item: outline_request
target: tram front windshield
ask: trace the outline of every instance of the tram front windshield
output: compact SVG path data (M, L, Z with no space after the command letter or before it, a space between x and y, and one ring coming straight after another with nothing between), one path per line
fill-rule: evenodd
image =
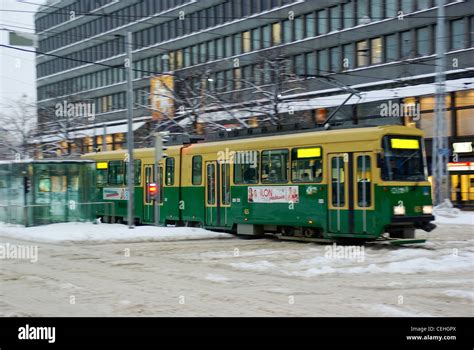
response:
M384 151L384 161L382 165L382 179L388 181L426 181L427 177L425 158L423 157L422 142L421 138L407 138L396 136L385 136L383 140Z

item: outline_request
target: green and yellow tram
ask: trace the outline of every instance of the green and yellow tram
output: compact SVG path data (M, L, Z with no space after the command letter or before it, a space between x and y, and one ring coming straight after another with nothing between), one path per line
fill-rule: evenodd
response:
M376 239L385 233L398 238L413 238L415 229L433 230L431 189L428 181L423 136L421 130L400 126L380 126L363 128L314 131L177 145L168 147L166 159L160 161L160 219L163 224L187 225L234 232L245 235L260 235L264 233L275 233L284 236L324 239L358 238L368 240ZM116 214L121 221L127 218L126 164L124 151L111 151L84 155L84 158L95 160L97 169L97 195L101 201L116 202ZM135 149L135 221L145 224L154 222L153 199L147 189L154 180L154 149ZM98 212L106 220L105 213Z

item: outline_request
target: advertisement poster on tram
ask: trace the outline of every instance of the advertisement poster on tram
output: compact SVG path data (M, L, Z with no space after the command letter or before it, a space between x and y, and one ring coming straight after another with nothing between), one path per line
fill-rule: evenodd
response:
M248 187L248 202L259 203L299 203L299 192L297 186L264 186L262 187Z

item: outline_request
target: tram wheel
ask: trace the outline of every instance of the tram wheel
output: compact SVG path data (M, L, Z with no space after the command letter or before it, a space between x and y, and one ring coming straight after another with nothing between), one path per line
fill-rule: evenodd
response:
M303 235L307 238L311 238L315 236L315 232L314 229L310 228L303 228Z

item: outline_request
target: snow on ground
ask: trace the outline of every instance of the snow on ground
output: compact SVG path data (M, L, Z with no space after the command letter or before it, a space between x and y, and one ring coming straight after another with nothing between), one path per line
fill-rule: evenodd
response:
M205 278L207 280L212 282L223 283L227 283L230 279L224 276L215 274L207 274Z
M18 225L9 225L0 223L0 236L45 243L76 243L80 242L97 244L115 242L146 242L169 241L224 238L233 238L231 234L210 231L198 228L180 227L168 227L138 226L133 229L129 229L128 226L119 224L99 224L71 222L72 223L62 223L40 226L26 228Z
M451 297L461 298L469 300L472 302L474 302L474 291L454 290L448 290L444 291L444 294Z
M0 238L0 242L23 245L26 239L50 238L53 243L38 242L38 260L34 263L24 259L5 259L0 262L0 316L274 316L393 316L397 317L454 316L474 317L473 301L474 281L474 237L468 225L441 224L430 234L417 229L417 236L428 239L428 243L405 246L366 244L357 256L328 255L328 250L338 248L331 244L309 244L268 239L205 239L179 240L183 237L206 237L207 231L198 229L141 227L131 230L121 225L61 224L40 228L0 227L0 237L6 230L9 236ZM178 241L162 244L153 240L168 239L171 234ZM71 295L75 296L75 304L70 303ZM102 241L100 246L90 244ZM222 234L210 232L220 238Z
M398 307L387 305L381 304L377 304L370 307L371 310L375 312L381 316L396 317L433 317L433 315L419 312L412 309L408 310L404 310L397 306Z
M472 232L474 233L474 211L458 211L460 212L456 215L451 217L450 215L443 215L441 214L435 215L435 223L438 224L453 224L470 225L471 227Z
M323 247L319 250L307 251L305 255L300 255L298 259L281 259L281 256L273 261L263 260L258 260L251 262L233 262L228 265L239 270L275 272L284 275L310 278L321 275L334 274L411 274L430 272L474 271L474 249L472 245L461 250L449 248L433 250L426 249L400 248L396 250L386 252L382 255L377 251L366 247L362 256L357 259L334 258L326 256ZM266 257L269 254L265 252Z

